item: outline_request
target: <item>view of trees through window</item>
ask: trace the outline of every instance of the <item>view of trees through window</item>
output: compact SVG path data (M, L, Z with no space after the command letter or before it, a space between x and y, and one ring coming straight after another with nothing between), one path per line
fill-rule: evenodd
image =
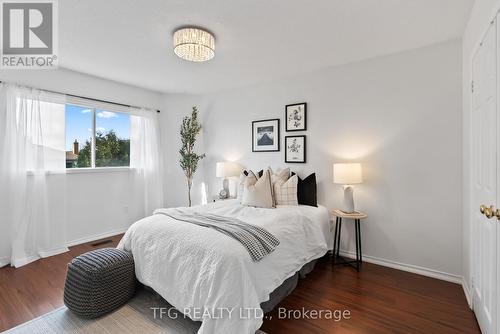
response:
M113 112L99 109L67 104L66 109L66 168L109 167L130 166L130 116L125 113Z

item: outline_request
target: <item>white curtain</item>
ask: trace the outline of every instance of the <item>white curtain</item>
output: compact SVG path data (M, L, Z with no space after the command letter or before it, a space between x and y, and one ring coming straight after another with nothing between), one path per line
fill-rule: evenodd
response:
M65 244L65 208L66 188L63 173L65 166L65 146L64 142L65 108L63 97L3 83L0 86L0 227L0 266L8 264L18 267L41 258L64 252L68 250Z
M134 184L133 201L141 203L141 217L151 215L154 210L164 206L164 202L162 176L162 164L160 148L160 136L158 114L156 111L132 108L130 112L131 116L130 139L130 166L133 170L132 176Z

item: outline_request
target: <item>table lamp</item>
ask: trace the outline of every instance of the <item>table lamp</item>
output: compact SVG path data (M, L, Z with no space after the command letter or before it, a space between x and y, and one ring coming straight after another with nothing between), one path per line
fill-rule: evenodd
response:
M229 182L228 178L231 177L239 176L241 169L240 165L236 163L228 162L216 162L216 177L220 178L224 178L223 183L223 189L219 193L219 199L225 199L230 197L229 188Z
M353 197L353 184L357 184L362 183L362 168L360 163L337 163L333 165L333 181L335 184L339 184L343 185L344 189L344 199L342 211L348 213L354 213L355 209Z

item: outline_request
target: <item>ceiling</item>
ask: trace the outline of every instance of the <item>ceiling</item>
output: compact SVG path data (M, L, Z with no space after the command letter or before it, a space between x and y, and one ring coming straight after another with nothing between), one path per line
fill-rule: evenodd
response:
M429 45L461 37L474 0L224 0L66 0L59 2L59 55L59 63L62 67L162 92L183 93L206 93L283 78L324 68ZM175 28L186 25L202 26L215 34L216 40L216 57L204 63L193 63L181 60L172 51L172 34Z

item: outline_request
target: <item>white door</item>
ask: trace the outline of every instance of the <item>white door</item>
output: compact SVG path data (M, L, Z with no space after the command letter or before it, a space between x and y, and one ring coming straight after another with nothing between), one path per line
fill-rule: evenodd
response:
M474 56L472 65L473 77L472 110L472 151L473 213L473 285L473 307L482 332L486 334L497 334L497 229L498 221L496 216L491 216L498 207L497 200L497 104L497 44L496 21L490 27L481 45ZM483 204L483 214L479 211Z
M496 223L492 228L492 234L496 235L494 245L496 247L495 258L496 271L495 274L495 281L494 285L496 290L495 301L496 314L494 324L494 328L496 328L496 333L500 334L500 193L497 192L500 190L500 134L500 26L498 23L498 15L494 22L496 33L496 85L497 91L496 98L497 102L496 113L496 139L495 143L496 147L496 168L497 166L496 175L496 187L497 193L496 200L496 207L497 209L495 213Z

